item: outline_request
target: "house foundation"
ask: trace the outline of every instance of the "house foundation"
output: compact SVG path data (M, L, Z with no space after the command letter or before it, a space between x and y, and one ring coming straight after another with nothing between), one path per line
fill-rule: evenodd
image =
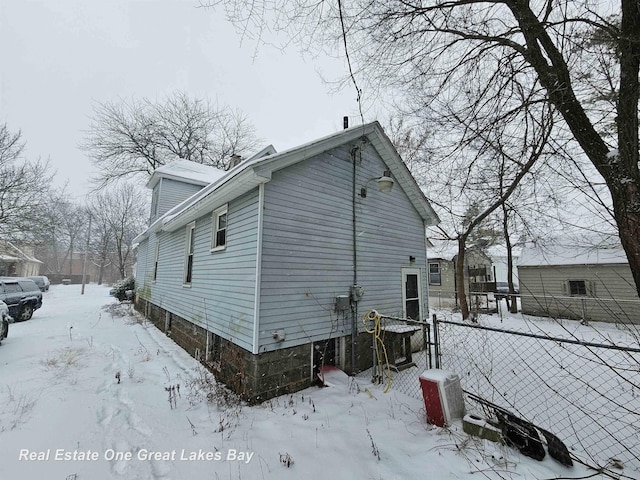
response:
M277 396L298 391L313 385L317 381L314 370L317 357L313 353L315 349L312 343L254 354L224 338L207 331L203 328L138 296L135 303L136 310L145 316L155 327L164 332L180 346L209 369L219 381L250 403L258 403ZM359 371L368 368L372 365L371 348L371 335L359 333L356 345L356 364ZM351 354L350 337L344 337L346 343L345 354L346 364L350 364ZM326 362L334 364L334 356Z

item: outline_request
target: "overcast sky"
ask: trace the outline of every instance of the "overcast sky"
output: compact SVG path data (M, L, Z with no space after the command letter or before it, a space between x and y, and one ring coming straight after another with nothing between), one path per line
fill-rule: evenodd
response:
M207 97L243 111L256 128L258 136L281 151L342 129L342 116L349 115L354 125L357 121L357 106L353 87L334 94L334 87L323 82L322 77L336 79L345 73L340 61L304 59L293 49L284 53L270 47L258 47L250 41L243 43L221 11L196 8L196 0L0 0L0 123L6 122L12 131L22 129L27 158L48 157L57 171L56 182L59 186L68 180L70 193L78 197L86 193L93 170L85 153L78 148L96 102L147 97L156 100L178 89L199 97Z

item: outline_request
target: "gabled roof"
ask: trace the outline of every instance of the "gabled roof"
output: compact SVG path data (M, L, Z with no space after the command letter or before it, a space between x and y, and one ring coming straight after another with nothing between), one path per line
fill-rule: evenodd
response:
M427 254L428 260L440 260L453 261L458 254L458 244L456 240L451 240L433 239L427 247ZM499 245L495 245L488 247L480 247L476 245L467 245L465 251L470 254L477 254L494 263L507 256L506 247Z
M43 263L43 262L28 254L12 243L7 241L5 244L5 251L0 256L0 261L13 262L17 262L24 261L36 263Z
M621 245L614 245L607 247L598 246L564 245L558 244L546 246L537 246L529 243L523 250L517 263L518 267L537 266L558 266L581 265L624 264L628 263L627 257Z
M451 261L458 253L458 247L457 242L450 240L432 240L430 245L427 249L427 255L428 259L433 260L437 259Z
M271 146L233 168L195 194L167 212L150 226L146 232L134 239L134 243L141 241L151 232L158 230L174 231L186 225L204 214L270 180L272 173L340 146L366 138L376 149L395 180L403 188L412 204L427 225L437 225L439 219L379 123L375 122L349 128L297 147L277 153ZM274 152L268 155L270 147Z
M152 189L163 178L173 179L197 185L206 186L224 176L225 171L214 167L178 158L169 163L156 169L147 183L147 187Z

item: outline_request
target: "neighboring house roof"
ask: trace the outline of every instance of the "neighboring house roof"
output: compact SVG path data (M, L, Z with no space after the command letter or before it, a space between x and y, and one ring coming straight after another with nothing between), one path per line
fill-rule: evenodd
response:
M440 259L450 261L452 261L458 253L458 247L457 242L450 240L432 240L432 245L428 247L427 255L429 260L433 260Z
M174 179L193 184L204 186L214 182L225 175L226 171L213 167L182 159L177 159L156 169L147 183L147 187L152 189L162 178Z
M237 197L270 180L272 173L330 150L346 143L358 141L363 138L370 142L376 149L394 178L406 193L410 201L427 225L436 225L440 220L379 123L374 122L343 130L328 136L282 152L264 155L271 146L228 171L198 192L167 212L148 227L146 231L134 239L134 243L140 243L150 232L159 230L174 231L186 225L216 207Z
M26 253L21 249L11 242L8 241L4 243L4 253L0 255L0 260L4 261L19 262L24 262L43 263L43 262L32 256Z
M427 255L429 260L438 260L436 259L451 261L458 255L458 244L456 240L433 240L428 248ZM483 249L473 245L467 247L464 251L469 252L478 253L488 260L491 260L491 256Z
M506 261L508 254L506 245L501 244L497 244L487 247L485 250L487 254L494 262L501 261ZM512 247L512 256L514 261L519 257L522 250L522 247L520 245Z
M625 253L621 246L617 245L608 247L592 246L568 245L562 245L538 246L530 244L523 248L523 249L518 261L518 267L537 266L556 266L579 265L618 264L626 264L628 261Z

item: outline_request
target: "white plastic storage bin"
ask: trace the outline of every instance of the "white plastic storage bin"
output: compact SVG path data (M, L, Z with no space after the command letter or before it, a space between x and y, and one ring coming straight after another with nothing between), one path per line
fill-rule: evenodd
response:
M450 424L453 419L464 417L464 399L459 377L456 373L439 369L431 369L424 372L420 376L420 382L423 395L428 422L442 427Z

